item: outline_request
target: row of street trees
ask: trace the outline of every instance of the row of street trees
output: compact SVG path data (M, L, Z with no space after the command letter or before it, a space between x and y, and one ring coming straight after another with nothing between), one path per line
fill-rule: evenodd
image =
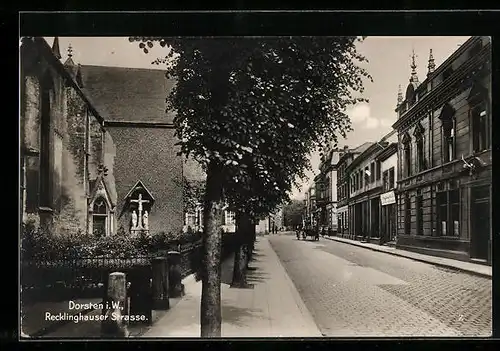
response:
M350 129L350 121L345 112L348 106L364 100L354 95L363 91L363 78L372 78L357 64L366 60L356 50L357 37L330 37L236 38L181 38L131 37L130 41L140 41L139 46L145 53L157 43L170 49L166 57L156 59L154 63L167 65L167 77L176 80L177 84L167 98L168 108L176 111L175 124L181 154L193 157L202 165L207 175L204 193L204 271L202 276L201 337L216 337L221 335L220 259L221 239L217 223L217 214L222 203L227 203L236 213L236 224L240 247L236 252L233 285L242 287L246 286L245 265L255 238L255 220L288 199L291 190L310 168L308 156L316 147L337 142L337 136L345 136Z

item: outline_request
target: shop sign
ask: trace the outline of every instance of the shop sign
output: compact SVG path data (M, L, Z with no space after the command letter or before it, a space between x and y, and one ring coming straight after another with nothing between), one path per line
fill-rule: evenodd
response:
M396 202L394 191L390 191L380 195L381 203L382 206L393 204Z

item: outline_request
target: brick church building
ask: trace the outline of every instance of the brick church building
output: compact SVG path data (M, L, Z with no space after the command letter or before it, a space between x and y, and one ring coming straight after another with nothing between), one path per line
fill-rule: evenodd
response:
M20 50L21 63L20 84L20 193L22 221L32 220L56 234L75 233L93 233L97 235L111 235L121 228L127 232L147 228L152 234L162 231L176 233L182 230L184 220L182 182L185 170L183 158L178 156L172 114L166 112L165 99L172 85L165 77L164 71L156 69L139 69L81 65L74 62L70 50L66 59L62 60L57 37L51 46L41 37L24 37Z

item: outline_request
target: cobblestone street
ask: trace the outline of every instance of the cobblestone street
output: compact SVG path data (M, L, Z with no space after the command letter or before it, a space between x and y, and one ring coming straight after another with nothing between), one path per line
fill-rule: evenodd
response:
M283 235L270 237L270 243L275 250L322 333L326 336L393 336L490 336L492 327L492 280L447 269L338 242L323 239L318 242L297 240L293 234Z

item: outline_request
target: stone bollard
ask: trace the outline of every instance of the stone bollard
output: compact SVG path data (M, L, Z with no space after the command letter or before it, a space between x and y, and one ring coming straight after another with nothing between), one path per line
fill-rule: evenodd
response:
M170 308L169 302L168 285L168 278L167 257L155 257L152 262L152 274L153 304L153 308L159 310L166 310Z
M104 337L128 337L129 335L127 324L122 318L125 312L126 294L126 277L125 273L119 272L114 272L109 274L108 283L105 318L101 324L101 335Z
M168 254L169 281L169 297L181 297L184 293L184 287L182 283L182 274L180 264L181 256L180 252L174 251L169 251Z

